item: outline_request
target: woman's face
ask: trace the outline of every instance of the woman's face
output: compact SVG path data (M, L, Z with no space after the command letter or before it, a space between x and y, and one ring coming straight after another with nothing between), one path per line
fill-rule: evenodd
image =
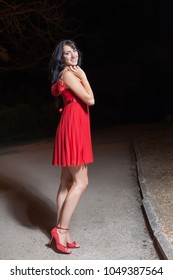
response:
M63 62L65 66L73 66L77 65L78 61L78 53L77 49L71 47L67 45L64 45L63 50Z

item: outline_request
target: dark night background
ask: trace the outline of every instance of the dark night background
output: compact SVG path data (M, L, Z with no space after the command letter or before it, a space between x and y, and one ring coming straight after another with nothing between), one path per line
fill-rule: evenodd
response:
M122 0L118 1L87 1L78 0L74 1L66 1L62 11L67 20L72 17L74 30L71 34L57 32L55 41L64 38L74 39L83 53L83 67L94 91L96 102L95 106L91 107L91 122L93 127L122 123L161 122L172 116L173 111L172 104L173 99L172 90L172 36L173 32L172 7L171 2L165 1ZM0 84L0 139L3 141L27 139L54 135L55 130L59 116L54 106L54 100L50 92L50 83L48 75L48 70L49 54L41 70L31 69L1 71ZM55 44L52 44L48 52L52 52ZM1 33L1 46L4 39Z

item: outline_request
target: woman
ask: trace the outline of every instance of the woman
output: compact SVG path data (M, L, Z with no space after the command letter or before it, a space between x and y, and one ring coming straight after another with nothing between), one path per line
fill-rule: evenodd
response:
M80 248L79 244L72 240L70 235L69 228L70 221L82 194L88 185L88 164L93 162L93 155L90 128L89 106L93 106L95 102L93 93L85 72L80 68L81 60L81 54L77 47L75 42L71 40L62 40L56 47L50 60L50 69L52 84L51 90L53 95L58 98L62 97L64 106L57 129L55 139L54 145L53 160L52 164L55 166L61 166L61 178L56 200L57 206L57 221L56 225L52 230L50 244L54 238L57 250L67 254L71 253L70 248Z

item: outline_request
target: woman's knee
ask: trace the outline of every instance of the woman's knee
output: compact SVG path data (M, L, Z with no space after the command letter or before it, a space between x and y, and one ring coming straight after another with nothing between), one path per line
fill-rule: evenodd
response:
M88 181L88 177L87 166L81 165L83 166L71 167L70 169L72 176L74 180L74 186L76 189L81 191L82 193L87 187L89 182Z
M72 185L73 184L73 180L72 176L68 170L69 169L62 169L62 171L60 181L60 186L61 184L62 188L69 189L70 189L70 188Z
M88 177L86 176L87 177L77 180L76 179L76 184L75 184L77 189L81 191L82 192L84 192L85 191L87 187L89 182L88 181Z

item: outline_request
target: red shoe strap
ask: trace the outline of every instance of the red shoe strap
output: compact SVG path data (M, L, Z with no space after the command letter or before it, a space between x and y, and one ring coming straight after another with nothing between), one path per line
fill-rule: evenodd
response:
M57 229L68 230L68 228L64 228L57 225L56 227Z

